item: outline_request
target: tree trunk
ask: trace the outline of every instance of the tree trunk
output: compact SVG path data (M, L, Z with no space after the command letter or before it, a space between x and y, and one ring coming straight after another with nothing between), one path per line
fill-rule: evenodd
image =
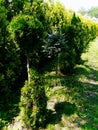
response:
M30 84L30 74L29 61L29 56L27 54L27 69L28 81Z
M56 71L56 81L55 86L59 85L58 84L57 78L58 78L59 66L59 53L57 57L57 58Z

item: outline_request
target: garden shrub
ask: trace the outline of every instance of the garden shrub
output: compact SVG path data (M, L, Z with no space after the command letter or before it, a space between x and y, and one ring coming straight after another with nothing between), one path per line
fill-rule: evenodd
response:
M47 99L46 95L45 94L44 84L42 76L39 76L41 75L33 71L35 73L31 74L33 75L32 80L30 84L26 81L24 86L21 90L21 99L20 104L21 118L24 123L25 127L30 128L28 129L32 128L35 129L40 126L44 125L46 111Z
M60 62L60 68L61 72L65 73L69 73L72 72L73 69L76 64L80 64L81 62L81 57L82 53L84 53L88 46L90 42L91 41L96 38L97 30L96 26L91 22L89 21L88 23L83 21L80 17L76 16L75 12L71 20L71 24L70 25L65 27L66 28L62 28L63 33L66 35L66 41L68 42L64 44L67 44L67 48L62 52L61 51Z

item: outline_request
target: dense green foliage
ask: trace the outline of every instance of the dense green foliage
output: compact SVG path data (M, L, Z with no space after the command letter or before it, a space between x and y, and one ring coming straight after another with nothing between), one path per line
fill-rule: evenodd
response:
M3 7L1 7L0 10L0 53L1 51L0 58L0 85L1 83L0 87L0 91L1 95L4 95L4 97L2 96L0 97L1 101L2 102L4 103L3 97L4 98L6 102L10 99L10 93L11 91L20 87L20 82L21 82L22 84L23 79L20 81L19 79L21 76L22 71L22 67L20 67L21 63L19 56L18 49L16 45L12 40L10 36L10 34L8 28L9 21L7 19L7 10ZM19 84L16 83L18 82Z
M22 114L21 118L26 126L27 127L32 127L32 129L42 125L45 119L47 100L44 87L45 87L44 80L41 75L45 75L45 72L51 71L55 69L57 72L57 69L64 73L71 73L75 65L81 61L81 56L88 46L90 41L96 38L98 32L98 27L97 23L93 23L93 22L78 16L74 12L66 10L64 6L59 2L48 1L46 2L43 0L27 1L29 0L11 0L13 1L5 0L0 0L0 53L1 51L0 58L0 96L1 94L0 100L1 108L12 99L13 96L16 91L20 92L20 113ZM26 82L24 81L29 80Z
M73 15L71 20L71 24L67 27L66 26L65 31L63 28L63 33L65 33L67 41L66 45L67 43L68 48L65 49L64 52L61 53L61 72L62 70L65 74L67 71L67 73L71 72L73 68L76 64L81 62L81 55L87 48L89 44L89 42L93 40L96 36L96 26L92 24L90 26L90 24L88 25L83 22L79 17L74 14Z
M37 127L42 126L44 121L45 121L46 111L47 99L45 92L44 85L44 81L42 75L39 74L33 70L32 73L32 77L31 75L32 80L30 84L27 82L25 82L25 84L23 88L21 90L21 97L20 106L21 114L20 119L24 122L24 126L28 128L29 130L32 126L32 129L36 129Z

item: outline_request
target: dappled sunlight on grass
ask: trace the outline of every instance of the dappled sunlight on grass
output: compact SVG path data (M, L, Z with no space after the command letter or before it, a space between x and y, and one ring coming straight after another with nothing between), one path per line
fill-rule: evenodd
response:
M88 61L85 63L92 67L97 69L98 71L98 59L97 61L98 57L98 36L94 41L90 43L88 51L82 55L82 59Z
M55 80L55 73L54 76L52 75L51 81L52 87L51 86L47 92L48 99L48 101L53 103L54 101L54 105L60 102L67 102L70 104L75 104L76 108L73 114L72 112L71 115L67 115L63 113L63 111L64 109L66 114L67 112L67 108L63 109L62 106L58 105L58 110L62 111L60 118L61 119L59 122L55 122L54 125L50 123L47 126L47 130L51 130L49 129L49 125L53 130L57 129L59 130L64 128L70 130L74 129L75 130L97 130L98 128L98 61L97 63L98 57L98 39L97 37L96 41L91 43L90 47L87 52L82 55L82 59L84 62L84 64L82 65L76 65L75 67L72 75L58 75ZM53 77L54 79L58 84L58 85L54 87L53 83L52 85ZM51 108L50 106L49 110ZM56 98L56 103L55 101Z

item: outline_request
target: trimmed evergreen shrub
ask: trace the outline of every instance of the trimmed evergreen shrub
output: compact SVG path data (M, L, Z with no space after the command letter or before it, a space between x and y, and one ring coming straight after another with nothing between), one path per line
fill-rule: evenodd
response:
M44 83L42 76L34 71L33 72L32 76L32 80L30 84L26 81L24 86L21 90L21 99L20 104L21 118L24 123L25 127L30 128L28 129L32 128L35 129L40 126L43 126L44 124L46 114L47 98L45 94Z
M88 24L82 20L77 16L76 16L74 12L72 19L71 20L71 24L68 26L62 29L63 31L64 34L65 32L66 40L68 42L64 43L67 44L67 48L61 52L60 57L60 68L61 72L65 73L69 73L72 72L73 69L76 64L80 64L81 62L81 57L82 53L86 50L89 44L92 40L96 38L97 29L95 25L89 22L88 23Z

